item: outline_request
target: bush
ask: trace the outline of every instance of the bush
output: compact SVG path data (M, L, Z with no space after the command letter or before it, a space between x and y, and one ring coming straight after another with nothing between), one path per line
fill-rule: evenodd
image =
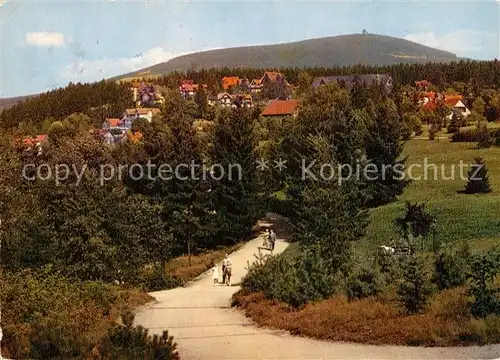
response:
M433 126L432 125L429 129L428 134L429 132L429 140L434 140L437 132L439 131Z
M477 129L467 129L469 130L460 131L456 133L453 134L452 138L452 142L477 142L479 138L478 132Z
M79 359L86 358L87 354L101 337L106 335L106 329L109 325L109 315L116 309L125 305L122 295L128 295L127 291L119 290L114 286L100 282L86 282L50 274L50 268L39 272L27 271L15 273L2 272L0 267L0 301L4 306L2 310L2 322L4 332L3 343L4 349L10 358L53 359Z
M262 292L267 298L285 302L294 307L298 308L302 307L310 301L321 300L333 294L335 286L333 277L328 274L327 268L322 258L315 251L309 250L302 253L292 255L286 254L269 257L266 261L260 260L253 263L250 267L242 282L243 289L248 292Z
M468 173L468 181L465 187L464 192L468 194L485 193L491 192L491 188L488 175L488 170L485 161L479 157L475 159L475 164L472 165Z
M352 275L348 278L346 286L348 300L359 299L377 295L382 291L382 284L381 275L374 265L370 267L363 267L358 270Z
M466 279L468 263L470 256L468 247L464 247L460 252L452 253L447 250L442 250L436 257L434 264L434 270L433 281L440 290L448 289L460 286L464 284Z
M175 288L175 287L182 286L183 284L182 280L177 277L171 275L167 273L163 266L158 265L150 269L144 271L134 282L135 285L141 287L145 291L157 291Z
M477 147L480 148L488 148L492 145L493 141L493 140L485 124L482 124L482 125L478 127L477 133L478 139Z
M110 329L108 336L102 343L98 351L100 359L107 360L117 359L130 360L142 359L147 360L180 360L177 350L177 344L173 341L173 337L168 335L168 331L164 331L161 336L155 335L152 338L142 326L133 327L134 314L130 313L123 314L124 325L117 325Z
M478 129L470 129L457 132L453 134L452 138L452 142L476 142L481 143L488 148L492 143L496 143L496 142L500 137L500 129L487 129L483 126L482 128Z
M403 266L403 280L398 287L397 294L407 313L414 314L422 311L426 306L429 298L432 293L428 273L425 268L424 262L415 255L409 255Z
M471 258L469 277L471 281L469 293L473 298L473 302L471 306L471 312L474 317L483 318L491 314L500 315L500 289L493 285L494 280L500 271L500 252L496 249L486 254L476 255Z

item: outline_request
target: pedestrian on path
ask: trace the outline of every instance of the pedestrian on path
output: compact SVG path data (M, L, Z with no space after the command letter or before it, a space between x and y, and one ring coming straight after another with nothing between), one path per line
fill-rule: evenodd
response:
M229 259L228 254L225 254L225 257L222 262L222 283L224 284L226 281L226 270L227 260Z
M226 255L225 262L225 278L227 286L230 286L231 282L232 268L232 262L230 258Z
M268 227L267 231L263 237L263 247L268 248L269 246L269 240L270 230Z
M212 265L213 265L212 269L212 273L213 283L216 284L219 282L220 274L219 270L219 266L213 262Z
M271 229L269 235L269 243L271 251L273 251L275 246L276 240L276 236L275 232Z

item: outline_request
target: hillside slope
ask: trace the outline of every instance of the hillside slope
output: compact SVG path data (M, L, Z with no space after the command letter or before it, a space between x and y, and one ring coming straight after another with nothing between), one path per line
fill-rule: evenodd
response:
M243 67L248 68L301 67L325 67L344 66L360 64L381 66L400 63L447 62L460 60L455 54L421 45L413 42L388 36L367 34L353 34L331 37L321 38L283 44L240 47L206 51L177 57L168 61L150 67L117 77L119 79L135 76L143 76L163 74L172 71L185 71L191 69L228 67L233 68Z
M17 97L7 98L0 98L0 113L4 108L8 108L18 103L34 97L38 96L38 94L34 94L34 95L21 96Z

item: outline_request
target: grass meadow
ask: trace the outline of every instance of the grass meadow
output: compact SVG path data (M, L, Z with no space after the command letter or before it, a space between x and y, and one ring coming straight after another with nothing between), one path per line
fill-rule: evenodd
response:
M365 238L361 241L360 246L367 249L372 249L380 245L388 245L395 234L394 220L404 212L405 201L418 202L426 202L428 211L437 217L438 225L436 238L441 242L453 244L458 244L463 241L469 241L473 249L486 249L496 244L500 244L500 148L494 147L487 149L475 149L475 143L453 143L447 139L431 140L412 139L406 143L404 153L407 158L406 165L421 164L422 168L414 167L412 171L414 178L422 176L421 180L413 180L396 202L372 210L370 214L370 221ZM466 182L460 178L460 160L469 165L465 167L464 174L466 174L475 157L481 157L486 161L492 190L491 194L469 195L458 193L464 186ZM429 164L435 164L438 168L437 175L432 167L428 167L427 178L424 178L424 160ZM453 165L455 169L455 180L443 180L442 168L445 170L444 177L451 177Z

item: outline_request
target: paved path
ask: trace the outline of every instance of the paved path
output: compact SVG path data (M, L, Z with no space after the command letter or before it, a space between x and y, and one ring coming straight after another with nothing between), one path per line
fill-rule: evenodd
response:
M150 333L160 333L167 328L178 344L181 360L285 360L306 359L310 360L351 359L492 359L500 357L500 345L483 347L445 348L425 348L390 346L373 346L354 344L328 342L293 336L285 332L262 328L258 328L238 310L230 307L231 297L240 288L235 286L229 287L223 285L213 286L211 274L207 273L187 287L150 293L157 301L141 310L136 316L136 323L150 329ZM239 283L246 271L247 261L252 262L263 239L259 237L249 242L236 252L230 255L233 265L233 283ZM282 252L287 246L279 234L275 252Z

